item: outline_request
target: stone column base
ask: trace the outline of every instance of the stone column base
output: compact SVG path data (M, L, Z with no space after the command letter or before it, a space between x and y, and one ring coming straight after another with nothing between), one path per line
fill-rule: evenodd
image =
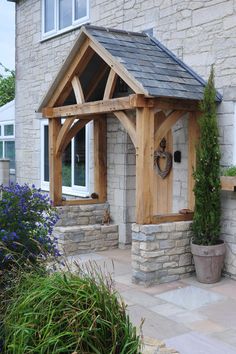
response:
M176 222L151 225L146 225L132 224L132 279L134 283L140 283L146 286L179 280L180 279L189 276L194 272L194 268L190 248L191 230L190 232L191 221L185 222Z

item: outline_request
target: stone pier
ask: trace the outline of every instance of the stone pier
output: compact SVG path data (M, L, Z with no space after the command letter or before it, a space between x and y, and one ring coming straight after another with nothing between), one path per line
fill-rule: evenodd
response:
M155 225L143 225L133 224L132 229L132 268L133 272L132 276L133 282L144 284L145 286L179 280L192 274L194 269L190 248L191 232L190 230L191 222L175 222Z

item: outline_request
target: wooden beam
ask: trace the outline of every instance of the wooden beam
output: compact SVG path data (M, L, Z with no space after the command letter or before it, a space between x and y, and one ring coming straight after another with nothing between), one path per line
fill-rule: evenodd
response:
M66 148L68 144L69 144L71 140L80 130L84 128L86 124L90 122L92 119L93 118L85 120L80 120L75 123L62 138L58 143L56 153L60 155Z
M71 90L71 81L75 75L76 74L79 76L83 71L87 64L90 60L94 54L94 51L89 46L89 42L91 42L87 39L86 39L71 64L68 70L65 72L64 76L55 89L48 103L48 107L52 107L56 105L62 105L67 97L69 93Z
M89 199L83 198L85 199L80 199L62 200L61 204L62 206L71 205L80 205L99 204L104 203L98 199L93 199L87 198Z
M97 42L95 44L94 38L92 38L90 43L90 47L111 67L121 78L135 93L148 94L147 90L136 80L135 80L129 72L117 61L114 58L110 53ZM90 34L86 32L86 33L90 38Z
M136 143L136 223L141 224L149 224L152 222L153 210L153 189L154 171L153 167L154 155L154 114L153 109L149 108L138 108L136 116L136 134L137 138Z
M195 111L199 111L200 109L199 105L199 101L193 100L181 99L169 98L165 97L155 98L150 97L149 99L152 103L155 108L155 109L168 110L182 110L186 112Z
M107 81L105 89L103 98L104 100L109 99L110 99L114 96L113 95L115 88L117 79L117 75L115 71L111 68L110 71Z
M130 117L126 115L124 111L116 111L118 112L114 112L114 114L118 119L124 127L128 133L134 145L135 148L136 146L136 126L135 124Z
M60 130L56 140L56 155L62 152L63 141L65 138L65 137L69 131L75 120L75 118L73 119L66 119L66 120L63 124Z
M76 75L75 75L72 80L72 82L71 80L72 85L76 100L77 104L81 104L84 103L85 99L84 100L84 95L82 87L78 76Z
M52 201L54 206L57 206L61 204L62 196L62 161L61 156L56 155L56 140L61 128L61 120L59 119L49 120L49 160L50 182L50 197Z
M170 113L163 122L158 129L155 134L155 150L158 149L160 143L163 138L168 132L175 123L182 117L185 112L181 111L175 111L171 113Z
M95 120L94 123L94 192L98 194L99 198L99 201L104 202L107 200L107 139L106 135L107 129L107 124L105 116L103 119Z
M87 102L95 90L101 80L107 71L108 70L108 66L103 63L102 63L98 69L98 70L96 74L92 79L92 81L88 88L88 89L85 96L86 98L86 100Z
M195 204L195 198L193 190L194 188L195 182L193 176L193 171L195 170L196 166L196 146L199 139L200 133L200 131L198 121L199 113L192 112L189 114L188 127L188 207L190 210L194 210Z
M76 116L79 118L96 114L100 114L109 113L116 111L133 109L130 103L130 99L128 95L128 97L117 98L101 101L87 102L82 104L78 104L59 107L47 107L43 109L43 117L47 118L66 117L72 117Z
M171 222L186 221L190 221L193 219L193 215L194 213L183 214L177 213L170 213L172 214L154 215L152 218L152 222L153 224L157 224Z

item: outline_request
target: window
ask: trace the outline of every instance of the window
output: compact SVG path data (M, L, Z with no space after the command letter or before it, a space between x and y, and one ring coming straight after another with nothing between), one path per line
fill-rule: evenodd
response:
M0 159L3 158L10 159L10 168L11 170L15 170L15 142L14 127L14 123L12 122L0 122Z
M70 143L65 150L62 157L62 182L63 186L62 190L63 194L73 195L78 196L89 196L89 129L89 125L84 128L72 139ZM46 121L42 123L42 156L41 154L42 162L42 188L49 191L49 143L48 124Z
M89 18L89 0L42 0L42 24L43 28L42 32L44 37L52 36L58 33L62 33L67 30L83 24L87 22Z

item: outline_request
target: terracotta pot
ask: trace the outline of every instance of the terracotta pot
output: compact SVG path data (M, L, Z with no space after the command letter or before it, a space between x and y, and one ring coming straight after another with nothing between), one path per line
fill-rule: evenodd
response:
M204 246L195 244L191 242L191 249L193 256L195 267L196 272L197 280L202 283L207 283L209 284L218 282L220 280L224 262L225 251L226 251L225 243L223 241L220 244L211 246Z

